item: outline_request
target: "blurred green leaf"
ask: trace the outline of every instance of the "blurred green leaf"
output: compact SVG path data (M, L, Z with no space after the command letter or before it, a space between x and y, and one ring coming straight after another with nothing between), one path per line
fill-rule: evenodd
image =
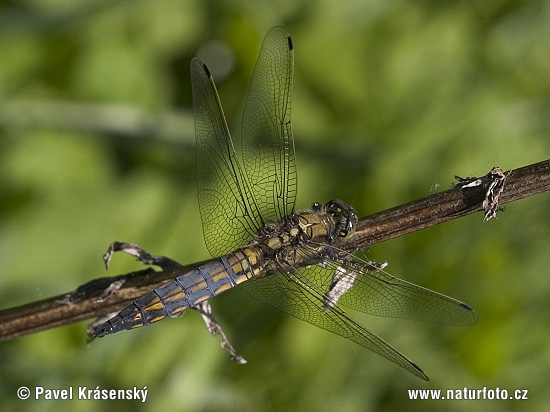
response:
M101 257L111 240L136 242L151 252L189 263L207 258L196 200L194 153L187 137L194 135L190 120L166 125L163 119L187 118L192 109L188 62L203 46L217 40L228 52L234 69L216 83L236 140L246 91L261 40L271 26L284 25L293 36L296 57L293 120L297 149L300 207L337 197L353 204L361 216L447 188L455 175L483 175L496 165L509 170L550 157L550 25L547 1L421 2L362 1L276 2L211 2L166 0L133 2L15 1L0 4L0 259L2 309L63 293L105 274ZM548 313L550 251L549 197L544 194L508 205L498 220L482 223L482 215L474 215L374 247L368 257L389 263L388 270L397 276L463 300L479 311L479 324L465 329L356 315L358 319L421 365L433 380L426 384L351 342L288 317L233 290L211 301L216 315L249 364L233 365L195 313L85 345L85 322L0 344L0 398L4 409L83 410L137 410L179 409L188 411L261 410L432 410L469 411L546 410L550 398L546 386L550 368ZM120 389L149 387L148 401L19 401L15 391L22 386L64 389L80 386ZM529 401L409 401L406 390L480 388L528 389ZM85 107L113 108L112 118L60 109L59 102ZM12 110L17 102L37 102L59 112L48 123L48 112ZM117 274L140 268L131 258L119 256L108 273ZM132 121L134 113L151 114L143 124Z

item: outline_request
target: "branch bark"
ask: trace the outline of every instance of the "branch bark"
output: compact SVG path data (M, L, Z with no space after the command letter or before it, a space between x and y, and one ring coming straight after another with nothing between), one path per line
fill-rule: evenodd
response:
M149 269L117 276L98 278L79 287L74 291L47 299L0 311L0 341L6 341L29 334L116 312L128 305L134 299L147 293L163 282L176 277L176 269L157 271ZM478 185L471 187L455 187L360 219L355 233L342 247L350 252L470 214L481 210L491 180L490 176L484 176ZM504 188L500 196L499 204L504 204L550 190L550 159L514 170L506 176ZM122 286L104 299L102 295L108 287L118 280L123 282ZM186 271L193 270L207 261L203 261L185 266ZM177 271L181 275L181 267Z

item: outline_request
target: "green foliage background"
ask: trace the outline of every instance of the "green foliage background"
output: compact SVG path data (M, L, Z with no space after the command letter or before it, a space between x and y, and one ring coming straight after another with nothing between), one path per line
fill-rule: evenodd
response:
M297 148L300 208L336 197L353 204L360 217L449 187L455 175L483 175L496 165L508 170L549 158L550 147L550 2L546 1L288 1L228 1L168 0L148 1L16 0L0 2L0 305L7 308L67 292L92 279L106 275L101 256L113 239L138 243L151 252L187 263L207 259L196 198L191 92L188 68L192 56L213 50L210 61L230 126L236 139L247 87L262 38L273 25L284 25L294 38L296 60L293 121ZM498 219L484 224L480 213L373 247L369 258L388 262L393 275L463 300L479 311L479 324L466 329L357 315L358 319L409 356L433 379L427 383L355 344L287 316L248 297L237 288L211 301L217 316L239 352L250 362L245 367L231 363L195 312L136 331L114 335L86 345L85 322L0 344L0 403L2 410L79 411L95 410L270 411L377 411L411 410L483 411L544 410L550 401L550 320L550 234L548 193L508 205ZM60 388L83 386L106 389L149 388L148 401L21 401L15 396L18 386ZM407 389L464 389L528 389L528 401L410 401ZM115 275L140 268L132 258L116 255L109 273Z

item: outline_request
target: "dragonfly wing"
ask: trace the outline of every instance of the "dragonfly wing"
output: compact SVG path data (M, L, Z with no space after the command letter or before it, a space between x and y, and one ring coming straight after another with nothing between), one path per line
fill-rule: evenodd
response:
M253 199L251 190L245 179L237 158L214 81L207 67L200 58L194 57L190 63L197 150L197 171L199 204L205 239L208 250L215 258L249 242L263 224L260 212Z
M336 304L329 306L324 306L324 295L317 286L310 282L308 278L303 276L301 272L282 272L246 282L243 286L247 292L256 298L281 310L297 318L316 326L349 339L364 347L369 349L402 367L422 379L428 380L427 376L417 365L388 343L351 318Z
M326 294L334 290L338 291L338 285L331 285L336 278L341 284L336 301L341 305L361 312L379 316L408 319L412 320L461 326L469 326L475 324L477 320L477 313L468 305L453 298L397 278L391 275L371 262L365 261L353 255L347 255L343 261L327 261L320 265L313 266L304 271L313 284ZM354 282L349 285L350 277Z
M242 154L244 167L260 212L267 222L276 222L293 212L297 188L294 143L291 125L291 98L293 82L294 56L292 41L287 31L281 27L274 27L266 34L253 75L243 116L242 129Z

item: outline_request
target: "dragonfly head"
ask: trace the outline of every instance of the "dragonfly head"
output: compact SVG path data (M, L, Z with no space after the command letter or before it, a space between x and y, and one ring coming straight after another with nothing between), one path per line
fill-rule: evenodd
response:
M329 240L331 244L337 241L346 238L354 233L358 219L355 211L351 206L338 199L334 199L327 202L324 206L324 212L329 219L333 222L329 230Z

